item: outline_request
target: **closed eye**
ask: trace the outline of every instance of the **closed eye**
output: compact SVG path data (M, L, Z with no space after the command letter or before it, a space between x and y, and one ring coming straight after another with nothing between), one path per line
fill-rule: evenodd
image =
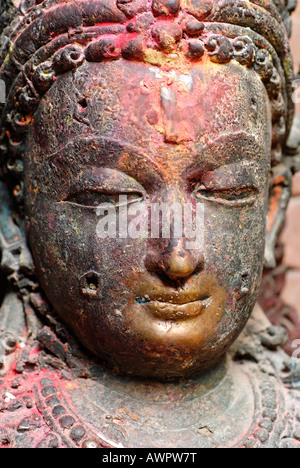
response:
M111 193L104 191L82 191L77 193L70 195L63 201L75 205L86 208L91 208L93 209L99 207L99 205L107 204L117 207L124 205L128 205L133 203L140 202L144 199L144 195L139 192L133 192L117 193L113 192Z
M255 203L256 197L259 192L256 187L243 187L219 188L211 187L207 188L204 184L197 184L194 189L194 194L195 198L200 199L204 199L213 202L218 203L229 206L235 207L250 205Z

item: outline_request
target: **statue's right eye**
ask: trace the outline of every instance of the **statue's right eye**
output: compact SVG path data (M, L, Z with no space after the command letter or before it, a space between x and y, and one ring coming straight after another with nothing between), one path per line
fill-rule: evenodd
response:
M83 192L80 192L76 194L74 194L68 197L65 201L79 205L85 206L88 207L96 207L101 204L104 203L114 203L115 205L115 199L118 197L114 194L108 194L97 192L92 192L87 191Z
M106 204L113 205L117 207L124 203L129 204L137 202L141 202L143 199L143 194L138 192L114 193L95 191L83 191L72 195L68 196L65 201L73 204L88 208L96 208L100 205Z

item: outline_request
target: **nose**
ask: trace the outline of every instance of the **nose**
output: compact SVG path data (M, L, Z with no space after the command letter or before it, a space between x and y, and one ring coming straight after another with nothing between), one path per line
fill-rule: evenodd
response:
M193 259L190 253L184 248L183 243L183 239L173 239L169 244L167 248L163 253L162 258L162 264L165 274L171 279L175 280L189 277L193 273L195 266Z
M159 254L157 250L151 250L146 257L146 268L152 273L161 274L165 275L170 279L174 281L182 281L186 279L203 267L204 263L204 257L202 252L193 253L185 248L185 238L176 239L170 239L170 240L166 248Z
M200 270L204 268L204 245L199 242L192 242L193 237L197 240L199 229L203 229L202 218L198 218L198 211L191 207L190 201L185 192L180 188L180 184L176 184L164 192L160 194L160 202L159 207L162 207L162 217L154 217L158 231L154 237L149 240L150 244L145 260L145 266L151 274L155 274L161 277L167 277L176 283L185 281L192 275ZM151 211L151 228L153 220ZM194 248L188 248L193 244Z

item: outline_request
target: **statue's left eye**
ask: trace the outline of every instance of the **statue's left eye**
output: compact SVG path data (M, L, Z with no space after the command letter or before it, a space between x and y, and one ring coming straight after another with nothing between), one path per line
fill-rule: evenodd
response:
M255 195L257 195L258 191L256 187L223 188L209 187L209 188L202 184L198 184L195 188L194 193L196 198L200 199L205 199L214 202L224 204L230 206L242 206L252 204L255 202Z
M112 204L117 207L124 203L128 204L137 202L143 200L143 194L138 192L116 193L112 193L92 191L85 191L70 195L65 201L71 203L82 206L92 208L97 207L102 204Z

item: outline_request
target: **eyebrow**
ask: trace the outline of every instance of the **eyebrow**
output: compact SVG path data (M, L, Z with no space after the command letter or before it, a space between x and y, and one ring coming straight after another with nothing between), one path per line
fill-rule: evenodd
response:
M107 162L107 167L111 167L119 170L125 169L124 172L131 172L128 166L122 164L122 159L124 156L124 150L126 151L134 157L133 161L138 160L139 164L146 163L142 169L146 170L149 163L155 170L162 180L164 178L164 174L161 169L154 160L149 157L149 154L145 153L141 148L121 140L99 136L91 136L87 138L77 138L70 141L56 152L48 156L48 159L54 166L57 162L60 166L63 162L61 157L64 152L69 152L70 157L76 158L76 151L74 152L74 146L77 145L80 150L80 146L85 147L95 144L93 148L95 151L100 150L102 151L101 155L105 162ZM86 152L81 152L81 159L84 163L85 159L87 164L91 165L91 154ZM112 159L111 154L119 151L119 155L118 159ZM95 162L97 162L96 155L95 156ZM71 148L73 151L69 151Z
M220 135L213 141L211 137L204 142L198 141L196 147L197 149L198 161L194 161L187 169L186 173L188 177L191 172L196 171L212 171L224 166L234 163L236 164L248 161L252 163L256 163L266 153L267 149L257 139L256 135L248 133L244 131L239 131L226 134ZM240 152L243 157L239 160L237 160L237 153ZM232 151L228 151L228 145L230 144ZM211 158L206 158L210 154ZM247 147L245 147L245 143L247 143Z
M263 152L265 148L260 144L256 135L248 133L243 131L238 131L240 132L235 132L222 135L218 135L218 136L215 140L211 140L207 143L206 143L204 147L204 151L209 151L213 150L218 152L221 146L225 144L232 143L233 149L237 149L237 147L241 147L244 142L250 143L259 153ZM223 155L230 163L230 153Z
M139 180L142 184L146 184L148 180L157 177L157 184L165 179L165 175L162 169L143 149L139 147L124 141L97 135L92 135L85 138L78 137L71 140L56 152L51 154L48 158L54 166L59 165L70 164L70 157L74 160L78 159L78 151L80 151L80 157L82 162L92 166L91 153L85 149L90 145L96 152L100 150L103 163L99 165L116 169L122 171L136 179L138 169ZM256 136L243 131L239 131L226 134L219 136L214 140L207 138L206 142L196 145L195 152L197 160L191 161L191 164L181 173L189 179L193 174L206 171L213 171L220 167L225 166L231 163L238 163L236 156L239 149L245 150L243 143L247 141L253 146L248 150L249 154L249 158L243 158L241 162L247 160L254 162L253 154L262 154L264 149L259 143ZM231 142L233 151L229 152L225 152L221 147ZM124 162L124 150L133 156L128 166L128 161ZM62 155L65 151L69 153L68 158L62 161ZM209 152L213 152L212 157L208 161L205 157ZM150 164L155 171L148 174ZM199 149L205 158L199 158ZM98 159L95 152L95 163L98 163ZM115 157L115 152L119 152L119 158Z

